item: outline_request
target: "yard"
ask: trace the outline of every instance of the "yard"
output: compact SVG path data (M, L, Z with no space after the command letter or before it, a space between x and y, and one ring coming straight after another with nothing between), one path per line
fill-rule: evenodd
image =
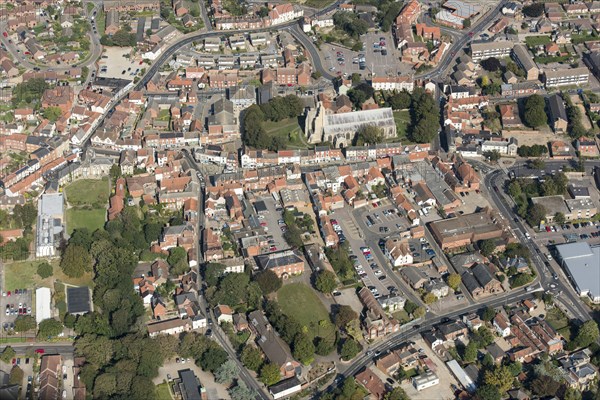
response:
M99 228L103 227L105 221L106 207L110 191L109 186L108 179L100 180L78 180L65 187L64 191L66 199L70 207L67 210L67 230L70 235L75 229L86 227L92 232Z
M156 397L159 399L172 399L171 390L170 392L169 384L165 382L156 386Z
M281 307L283 313L294 318L301 324L307 328L311 338L318 336L334 340L335 338L335 329L330 320L328 312L314 291L308 285L301 283L290 283L283 286L277 293L277 300Z
M548 44L552 41L551 40L549 36L542 35L538 36L529 36L525 38L525 41L528 47L531 48L536 47L542 45Z
M394 119L396 123L397 131L397 138L392 141L399 141L402 143L412 143L410 139L407 136L407 130L409 126L411 121L410 114L409 110L394 111Z
M58 259L48 261L53 267L53 276L43 279L37 274L37 267L44 261L30 261L16 262L8 264L4 264L4 291L11 290L18 288L31 288L43 286L52 287L52 282L55 280L79 286L90 286L92 282L92 273L88 273L79 278L70 278L63 274L60 268Z
M263 122L263 126L267 134L273 137L278 136L286 144L286 148L293 149L300 149L307 148L307 144L304 139L304 134L297 118L288 118L278 122L268 121Z
M565 338L566 342L571 339L571 335L569 321L565 314L561 310L556 307L547 310L547 314L545 318L548 323Z

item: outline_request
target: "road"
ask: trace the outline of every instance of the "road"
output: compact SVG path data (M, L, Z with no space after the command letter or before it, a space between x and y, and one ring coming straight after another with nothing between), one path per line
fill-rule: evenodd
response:
M235 351L230 344L224 331L216 324L210 326L213 332L213 336L228 354L230 359L236 363L240 372L240 376L248 388L252 388L256 391L258 399L268 400L272 398L265 392L262 385L258 383L240 361ZM203 293L203 289L199 289L198 299L201 309L205 311L206 317L213 321L217 321L216 317L213 313L205 299ZM189 151L186 150L182 152L190 165L203 180L205 179ZM202 189L199 193L199 216L204 216L204 194ZM198 279L197 284L199 288L203 288L200 272L198 266L196 271ZM203 228L203 217L200 217L196 227L198 233ZM200 254L200 241L196 247L197 251L197 259L201 261Z
M458 41L454 41L447 54L439 64L434 69L424 72L423 74L415 75L415 78L426 79L443 79L445 76L448 69L454 61L456 55L473 37L477 36L479 32L485 30L488 25L491 24L494 19L501 15L501 9L509 0L502 0L494 9L489 11L474 27L469 30L472 34L465 33Z
M12 343L8 345L13 348L18 355L25 355L27 351L39 349L43 349L45 354L68 354L72 355L74 352L74 348L73 343L47 343L38 342L34 343ZM3 346L0 352L2 352L6 346Z

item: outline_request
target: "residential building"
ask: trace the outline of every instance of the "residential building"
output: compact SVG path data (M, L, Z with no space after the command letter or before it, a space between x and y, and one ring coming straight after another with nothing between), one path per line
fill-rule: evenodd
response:
M549 70L544 71L544 81L546 88L553 87L581 85L587 85L589 78L589 71L587 67L580 67L576 68Z
M59 390L62 378L61 373L61 369L62 359L61 355L43 355L41 358L39 374L39 390L36 396L40 399L58 399L60 396Z
M512 56L516 63L525 71L527 80L537 80L539 76L539 69L533 59L531 55L525 46L521 44L516 44L513 49Z
M505 41L501 40L499 41L477 41L471 42L470 46L471 52L471 57L473 61L477 62L491 57L500 58L506 57L510 55L515 43L511 41Z
M294 250L284 250L267 254L259 255L255 257L258 267L264 270L269 269L275 273L279 278L287 278L287 277L300 274L304 272L304 261L301 256L297 254Z
M289 397L290 396L301 391L302 387L300 380L296 376L290 377L292 378L285 379L273 385L269 386L269 393L273 396L274 400L276 400Z

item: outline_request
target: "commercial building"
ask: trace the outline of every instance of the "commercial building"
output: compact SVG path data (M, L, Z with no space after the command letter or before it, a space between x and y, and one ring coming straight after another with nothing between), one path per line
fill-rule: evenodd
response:
M43 194L38 202L38 212L36 230L36 257L51 257L56 255L56 247L59 243L64 229L64 201L62 192L52 194Z
M589 80L589 70L585 67L580 67L576 68L563 69L544 71L544 80L546 88L551 87L574 85L586 85Z
M478 213L462 215L452 218L436 221L429 224L429 228L434 238L443 250L461 247L474 243L480 240L502 238L504 230L490 209L486 208Z
M257 265L264 270L269 269L275 273L278 277L282 278L282 277L286 278L293 275L297 275L303 273L304 269L304 260L292 250L285 250L272 253L256 256Z
M514 46L514 43L510 41L487 41L483 42L471 42L471 57L473 61L480 61L491 57L500 58L506 57L510 55L512 50Z
M559 262L564 269L580 296L588 296L593 303L600 303L600 246L591 246L586 242L575 242L556 246Z
M90 293L90 289L86 285L81 287L71 287L67 289L67 307L68 313L76 315L82 315L92 311L92 306Z
M178 371L179 378L174 381L173 385L174 393L178 394L181 399L186 400L201 400L206 398L206 389L202 387L197 376L189 369Z
M526 80L537 80L539 77L539 69L533 59L531 55L525 46L521 44L518 44L513 47L512 57L515 61L526 73Z
M417 376L412 378L412 383L417 391L421 391L428 388L439 384L440 382L439 378L433 371L429 371Z

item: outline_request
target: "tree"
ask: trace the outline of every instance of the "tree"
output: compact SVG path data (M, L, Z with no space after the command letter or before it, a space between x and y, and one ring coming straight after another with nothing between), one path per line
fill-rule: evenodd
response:
M336 275L332 272L328 270L319 271L315 280L315 285L316 289L323 293L331 293L337 286Z
M353 103L356 108L360 108L364 102L372 97L374 93L374 89L368 84L363 82L357 85L357 86L353 88L348 91L348 96Z
M513 385L514 378L510 370L505 366L498 366L490 371L491 370L486 371L484 375L484 380L485 384L494 386L498 389L500 393L504 393L510 389Z
M249 369L256 372L259 370L263 362L262 355L261 351L255 346L251 344L246 344L243 349L241 353L240 359L244 366Z
M10 372L9 379L9 383L10 385L14 385L19 384L17 385L22 385L24 376L24 374L23 370L19 367L15 365L13 367Z
M280 278L273 271L269 269L264 270L255 275L255 280L258 284L263 294L266 295L277 291L282 287L282 282Z
M437 297L432 293L427 293L423 296L423 300L427 305L432 304L437 300Z
M420 318L424 317L426 313L426 309L425 308L421 306L422 307L417 307L413 313L413 316L416 318Z
M334 349L334 343L331 341L325 338L321 337L317 337L316 339L315 337L315 353L321 356L328 356Z
M169 254L167 261L170 264L172 273L174 275L179 275L185 272L189 267L187 260L187 253L185 249L181 247L175 247L170 249Z
M271 386L280 381L280 371L277 365L272 363L268 363L261 368L259 376L259 380L267 386Z
M298 360L305 365L309 365L314 359L315 347L313 343L306 334L300 334L296 336L292 345L294 358Z
M463 20L463 26L466 30L467 29L471 27L471 20L468 18Z
M47 278L53 275L53 267L49 263L45 261L38 265L37 270L37 274L43 279Z
M38 327L38 332L37 336L41 339L45 339L59 335L63 331L63 326L61 322L57 320L51 318L41 321Z
M92 260L89 252L84 247L77 245L71 245L69 244L62 255L60 264L61 268L66 275L74 278L81 277L83 274L92 270Z
M501 155L498 150L490 150L492 151L487 151L483 152L483 156L489 160L493 163L497 162L501 157Z
M501 400L502 397L497 387L490 385L486 384L486 385L481 386L477 389L476 394L477 399L482 400Z
M550 378L547 376L538 376L531 382L530 387L533 393L543 397L548 396L555 395L560 387L560 383L555 380Z
M32 316L28 315L19 315L15 320L14 325L15 323L15 328L14 328L16 332L25 332L36 328L36 322L35 320Z
M453 273L448 275L447 279L447 283L449 287L456 291L460 286L462 281L461 276L457 273Z
M560 212L556 212L554 216L554 222L558 224L564 224L566 220L564 213Z
M216 370L215 375L215 381L220 384L230 384L239 374L239 370L235 361L231 360L227 360Z
M377 144L382 142L384 138L383 131L382 129L374 125L365 125L360 127L358 131L355 143L356 146L362 146L368 144Z
M360 74L356 73L352 73L351 78L352 84L354 85L358 85L360 83L361 79L361 78Z
M360 343L353 339L347 338L343 343L340 351L340 355L343 361L347 361L353 359L362 349Z
M409 315L414 313L414 312L418 307L418 305L414 303L409 300L406 300L404 309Z
M401 387L395 387L389 392L384 396L384 400L410 400L410 398L406 393Z
M494 72L499 70L503 67L502 66L500 62L497 58L493 57L490 57L480 62L481 66L486 70L490 72Z
M0 360L4 362L5 363L9 363L16 355L16 353L14 349L10 346L6 346L0 355Z
M395 110L399 110L406 109L410 107L412 101L411 94L404 90L400 92L393 94L388 100L390 107Z
M478 350L476 344L472 341L470 341L468 345L464 348L463 356L462 357L465 362L470 363L475 361L477 357L477 354Z
M485 239L487 240L482 240L478 242L478 246L481 253L483 255L486 257L490 257L494 252L496 248L496 245L494 240L490 239Z
M200 365L203 370L212 372L213 373L223 364L228 360L228 356L226 352L222 348L218 347L209 348L205 353L203 353L200 359Z
M254 390L248 388L244 382L238 379L236 386L228 390L232 400L253 400L258 396Z
M536 18L542 16L544 12L544 3L532 3L532 4L525 6L522 11L525 15L532 18Z
M597 341L600 336L598 325L594 320L589 320L584 323L579 327L577 335L574 340L577 347L586 347L593 343Z
M482 360L482 366L486 368L487 369L491 368L495 363L493 358L489 352L486 352Z
M492 308L488 306L488 307L483 311L482 318L484 321L489 322L495 317L496 313L496 311Z
M525 218L529 225L533 227L539 225L543 219L544 220L547 214L547 210L543 205L531 203L528 209L527 214Z
M55 107L51 106L44 109L43 113L43 117L48 120L52 122L56 122L61 116L62 115L62 111L59 107Z
M533 128L536 128L543 125L547 124L547 116L545 110L545 102L543 97L537 94L533 94L525 100L524 105L524 114L523 112L524 121L527 125Z
M533 169L540 170L544 169L546 164L545 165L545 161L539 158L535 158L537 159L531 159L529 162L529 164Z
M337 327L340 328L344 327L351 321L358 319L358 314L353 310L351 306L345 305L339 305L335 314L334 321Z

